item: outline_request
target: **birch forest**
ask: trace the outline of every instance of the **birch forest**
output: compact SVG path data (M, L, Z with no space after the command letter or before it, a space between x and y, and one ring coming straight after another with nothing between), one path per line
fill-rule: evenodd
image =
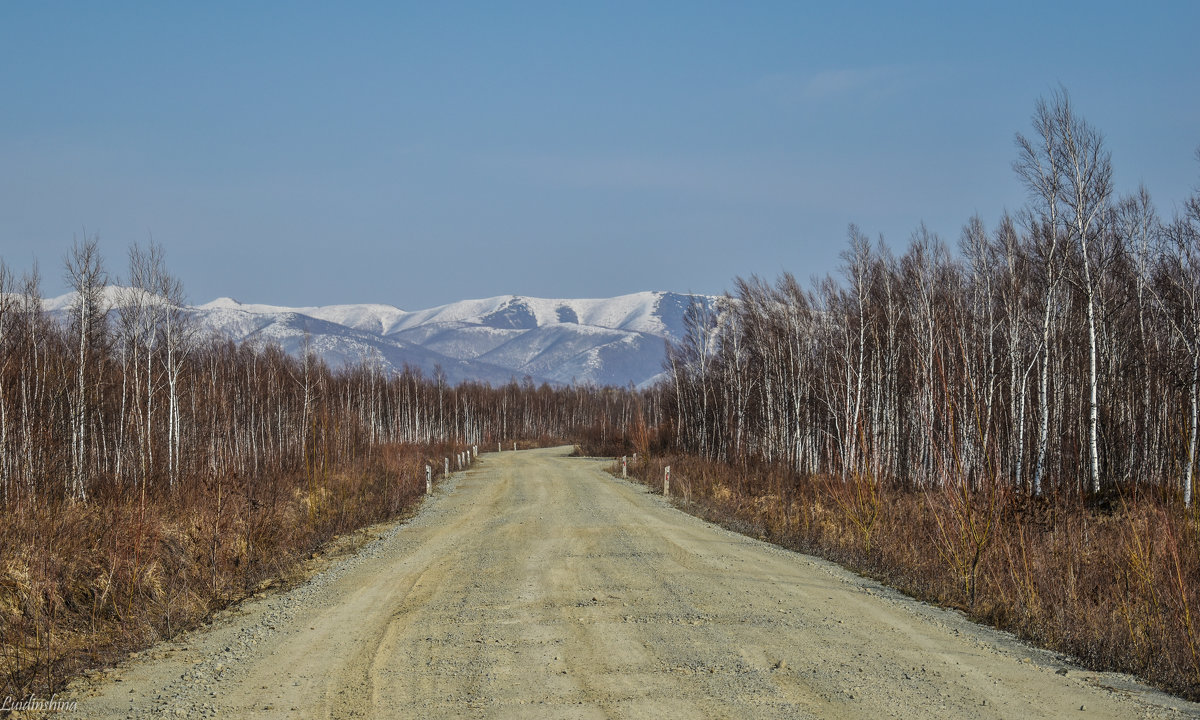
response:
M1192 506L1195 481L1200 347L1200 194L1194 194L1172 218L1162 218L1144 187L1121 197L1114 192L1109 155L1100 133L1078 115L1064 92L1037 104L1032 133L1017 136L1016 176L1029 191L1029 205L989 226L979 216L968 219L954 245L921 226L900 253L851 225L840 280L827 278L808 289L787 273L773 284L756 277L739 280L718 310L706 313L698 303L688 315L688 336L670 352L669 367L680 448L724 462L748 458L783 463L800 473L872 478L918 488L954 482L976 489L997 483L1029 496L1055 495L1098 500L1117 494L1151 492Z
M169 272L160 246L132 247L125 271L110 275L93 237L77 242L62 267L76 299L66 315L45 311L38 272L15 278L0 261L0 696L52 695L75 673L195 626L215 611L295 573L298 565L337 537L411 511L425 491L427 471L435 482L464 467L468 453L563 442L584 432L603 438L629 422L634 405L628 391L540 386L515 381L499 387L470 383L451 386L439 368L429 377L416 368L386 375L369 357L352 366L332 369L307 350L294 357L276 345L243 343L203 335L191 321L180 280Z
M686 337L668 349L668 381L660 390L667 422L630 435L639 455L630 472L654 490L665 489L698 514L786 546L822 555L928 600L953 607L1039 644L1073 655L1090 668L1130 672L1189 698L1200 698L1200 531L1195 505L1200 379L1200 189L1164 217L1145 188L1119 195L1102 135L1078 114L1064 90L1036 103L1031 131L1016 135L1015 179L1027 189L1027 204L989 224L972 216L952 243L921 225L901 251L850 226L839 278L826 277L806 286L788 273L773 281L741 278L715 307L694 303L686 314Z
M446 442L464 446L548 437L566 438L604 416L615 426L622 413L608 393L513 383L497 388L479 384L448 385L439 371L429 378L413 368L387 377L368 357L356 365L334 371L308 351L295 358L274 345L235 344L222 338L200 336L190 322L179 281L166 271L160 247L131 249L128 284L111 288L94 240L78 243L64 265L77 297L64 324L43 311L37 274L16 280L0 265L0 506L7 508L106 497L168 496L186 486L216 478L258 478L274 473L320 474L380 445Z
M742 278L716 305L695 302L685 315L686 335L667 347L663 381L649 389L448 383L442 372L385 372L371 359L332 369L314 353L206 336L191 322L182 285L157 245L134 246L116 269L107 266L95 238L82 238L61 265L76 300L65 314L45 310L37 270L17 278L0 263L0 695L52 694L74 674L193 627L217 610L281 581L335 538L413 510L425 489L426 467L437 481L468 451L577 442L585 454L634 457L613 469L661 492L670 466L670 497L680 508L779 544L828 557L924 599L951 606L1100 669L1127 671L1189 698L1200 698L1200 531L1194 500L1200 420L1200 188L1166 214L1145 190L1118 193L1105 140L1060 91L1035 104L1030 130L1017 135L1013 170L1028 202L991 223L972 216L952 242L921 225L902 250L851 225L838 279Z

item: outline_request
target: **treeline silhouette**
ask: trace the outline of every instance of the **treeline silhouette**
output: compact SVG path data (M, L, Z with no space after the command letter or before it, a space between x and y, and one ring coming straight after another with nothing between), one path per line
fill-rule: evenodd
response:
M841 283L829 277L808 290L787 274L772 285L758 278L736 280L736 290L712 313L698 303L688 312L688 335L671 353L669 363L679 447L708 458L734 462L749 457L786 464L803 473L876 478L920 488L951 481L977 488L997 482L1025 495L1064 494L1087 498L1150 491L1191 504L1196 466L1198 393L1200 389L1200 194L1193 195L1175 218L1162 221L1145 189L1116 198L1103 138L1074 112L1065 92L1037 105L1034 138L1018 137L1017 173L1030 190L1030 204L1015 215L1004 215L991 231L975 216L963 227L956 252L922 225L899 256L851 225Z
M1194 502L1200 381L1200 190L1164 220L1145 189L1118 197L1102 136L1076 113L1065 90L1037 103L1031 136L1018 135L1014 170L1029 192L1029 204L987 228L978 216L965 223L955 249L922 225L900 255L851 226L840 279L827 277L806 288L787 273L774 282L745 278L712 310L696 302L686 315L687 335L669 351L663 401L671 422L630 433L632 446L641 446L633 473L653 488L662 488L665 465L672 465L671 491L700 514L790 546L825 555L881 578L917 596L963 608L976 617L1082 659L1090 668L1130 671L1175 692L1200 699L1200 530Z
M317 476L382 444L447 442L495 448L496 442L570 437L597 422L615 427L630 412L628 399L618 408L613 393L580 388L554 388L515 381L497 388L475 382L450 386L439 368L430 378L414 367L388 374L369 355L350 367L331 369L308 348L295 357L273 344L234 343L226 338L202 336L184 305L180 283L166 272L159 247L131 249L130 283L109 287L94 238L76 245L66 265L76 298L64 314L53 315L44 309L36 273L15 282L0 264L0 507L9 508L96 497L167 496L184 486L221 477L250 479L276 473Z

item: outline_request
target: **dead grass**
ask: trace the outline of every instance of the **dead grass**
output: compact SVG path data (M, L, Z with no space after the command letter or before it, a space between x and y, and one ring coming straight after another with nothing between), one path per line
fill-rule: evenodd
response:
M921 491L858 479L806 478L772 466L739 467L677 456L662 456L630 465L631 476L661 493L663 466L672 465L672 495L691 512L753 536L831 559L884 582L918 598L961 609L976 619L1004 629L1044 647L1074 655L1088 668L1132 673L1161 688L1193 700L1200 700L1200 542L1196 515L1152 497L1118 499L1099 510L1062 498L1033 499L1000 491Z
M449 447L387 446L352 465L331 471L323 477L214 478L191 483L170 497L99 498L95 503L21 507L5 514L0 525L0 697L49 696L85 668L103 666L128 653L197 625L219 610L282 578L295 577L299 563L335 536L398 516L413 507L424 491L424 462L453 454Z

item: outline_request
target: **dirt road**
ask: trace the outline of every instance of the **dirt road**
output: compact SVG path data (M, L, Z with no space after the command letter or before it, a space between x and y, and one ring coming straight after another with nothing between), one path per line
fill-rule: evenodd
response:
M360 552L293 590L247 603L206 630L162 645L94 682L73 687L79 717L355 717L702 718L706 717L1113 718L1200 716L1195 706L1143 689L1122 677L1084 671L946 612L916 603L829 564L724 531L671 508L662 498L604 474L600 461L564 457L566 449L483 455L475 467L441 486L412 521L394 526Z

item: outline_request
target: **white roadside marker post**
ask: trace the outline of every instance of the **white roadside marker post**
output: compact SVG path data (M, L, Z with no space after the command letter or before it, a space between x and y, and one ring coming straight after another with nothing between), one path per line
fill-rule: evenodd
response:
M431 494L432 490L432 471L431 466L427 463L426 468L426 494Z
M473 454L474 458L472 459L477 459L479 450L478 451L478 446L477 444L472 446Z
M513 446L513 450L514 452L517 451L517 442L514 441Z
M502 447L500 442L498 442L498 448L497 452L499 453L502 452Z
M670 479L670 467L669 465L665 467L663 493L664 497L669 497Z
M444 476L448 477L450 473L449 468L449 459L447 456L444 460Z
M621 461L622 477L623 479L627 478L627 456L623 456Z

